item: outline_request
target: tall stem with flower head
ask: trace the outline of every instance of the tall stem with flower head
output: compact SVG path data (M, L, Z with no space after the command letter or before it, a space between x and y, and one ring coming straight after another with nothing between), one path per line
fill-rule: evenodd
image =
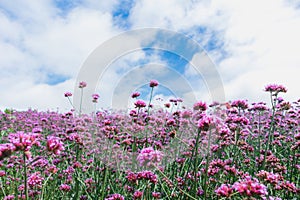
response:
M151 87L150 97L148 105L148 108L147 113L149 117L150 114L150 108L153 94L153 91L154 87Z
M23 152L23 166L24 170L23 168L24 172L24 183L25 195L25 199L27 200L29 199L28 192L27 176L27 172L26 159L26 154L24 150Z
M271 121L269 129L267 141L265 149L263 162L262 165L262 169L265 169L265 161L266 163L267 152L269 151L270 145L272 138L274 138L275 126L275 119L274 121L276 107L277 97L280 92L286 93L287 91L287 90L284 86L275 84L270 84L272 85L268 85L265 87L265 91L270 93L270 94L272 109Z
M64 94L65 98L66 96L68 100L73 109L75 109L75 108L73 104L70 99L70 98L72 95L72 93L70 92L65 92Z
M147 111L148 117L150 115L150 111L151 103L153 97L153 93L154 87L158 86L159 82L158 84L158 81L154 80L151 80L149 84L149 85L151 88L150 97L148 105L148 110Z
M79 84L79 88L81 89L81 93L80 102L79 115L80 117L82 110L82 106L83 92L83 88L87 86L87 83L83 81L82 80Z

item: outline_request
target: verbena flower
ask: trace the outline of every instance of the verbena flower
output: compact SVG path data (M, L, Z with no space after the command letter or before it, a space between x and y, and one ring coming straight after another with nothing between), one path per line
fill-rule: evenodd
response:
M92 101L95 103L97 103L100 96L99 94L92 94Z
M137 159L139 162L140 166L144 166L145 165L150 166L152 164L156 165L158 163L162 160L163 155L162 152L158 151L159 150L155 150L151 147L149 147L141 150L140 154L138 155Z
M27 181L29 186L32 187L42 188L42 183L44 179L41 175L40 172L36 172L32 174L28 177L28 181Z
M158 81L155 80L151 80L149 84L150 87L154 87L158 86L159 82L158 84Z
M245 179L235 182L232 187L242 195L249 196L257 195L261 195L264 196L268 194L266 186L258 182L258 180L254 178L254 179L250 176L246 176Z
M266 86L265 87L265 91L270 92L275 92L273 93L278 94L280 92L286 93L287 91L287 89L282 85L274 84L270 84Z
M131 97L134 98L136 98L140 96L140 93L139 92L136 92L132 93Z
M202 114L204 115L201 115L201 117L198 122L198 128L201 130L206 131L208 130L211 123L213 122L212 117L205 115L207 114Z
M0 144L0 160L4 159L5 157L9 157L15 150L16 152L16 146L11 143L6 143L4 144Z
M70 92L65 92L64 95L66 97L71 97L72 95L72 93Z
M137 100L134 104L136 108L141 108L146 107L146 103L145 102L141 100Z
M143 195L143 192L138 190L136 191L135 191L133 195L134 199L141 199Z
M193 106L193 109L196 110L205 111L207 108L207 106L205 102L199 101L200 102L196 102Z
M123 196L120 194L113 194L109 195L106 199L105 197L105 200L124 200L125 199L124 196Z
M10 142L15 145L16 149L16 150L29 151L31 149L32 145L37 144L36 138L35 138L33 134L27 133L22 132L24 131L18 131L20 132L10 134L9 137Z
M61 191L68 192L71 190L71 186L70 186L66 184L62 184L62 186L61 184L59 188Z
M59 155L61 151L65 150L64 146L63 148L63 144L60 139L60 138L52 136L49 136L47 140L47 147L48 151L50 151L57 155Z
M233 190L231 186L227 184L222 184L220 187L215 190L215 192L216 192L218 196L227 197L229 197L233 192Z
M236 100L232 102L231 105L233 107L234 107L238 108L243 109L243 110L248 108L248 104L246 100Z
M87 83L83 81L82 80L79 84L79 88L85 88L87 85Z

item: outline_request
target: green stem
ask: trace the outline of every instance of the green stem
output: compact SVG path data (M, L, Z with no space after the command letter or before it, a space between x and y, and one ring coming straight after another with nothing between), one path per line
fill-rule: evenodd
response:
M197 136L194 150L196 150L193 153L195 157L194 166L194 176L195 182L193 190L195 191L193 191L196 196L197 192L197 188L198 184L197 178L198 166L198 145L200 137L201 131L202 130L198 129L198 133Z
M272 112L270 128L269 129L267 143L265 149L263 163L262 162L262 167L263 171L265 169L265 165L267 153L270 147L269 148L271 141L271 135L274 134L274 119L276 104L275 100L277 99L277 96L275 96L274 101L273 103L272 92L270 92L271 96Z
M185 191L178 187L179 190L191 199L196 200L197 200L197 199L193 197ZM168 177L158 168L156 166L156 168L168 181L173 182L171 181L170 181Z
M75 109L75 108L68 95L67 99L68 97L69 102L73 109Z
M208 184L205 182L207 182L208 174L208 170L210 159L210 154L211 138L211 128L209 131L208 145L207 154L207 158L205 170L205 175L203 185L204 183L204 199L207 199L207 188Z
M43 198L45 187L48 181L52 175L53 174L50 174L44 183L42 187L42 191L40 200L43 200Z
M23 162L24 174L24 179L25 193L25 199L28 200L29 198L28 191L27 176L27 172L26 159L26 155L24 150L23 155L23 160L24 164Z
M153 91L154 87L151 88L150 99L148 104L148 108L147 113L149 117L150 114L150 107L152 99L153 93Z

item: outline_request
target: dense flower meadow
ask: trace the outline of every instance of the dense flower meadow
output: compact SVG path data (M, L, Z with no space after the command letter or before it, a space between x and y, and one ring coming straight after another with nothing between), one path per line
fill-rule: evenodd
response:
M18 111L8 109L0 112L0 199L8 200L17 199L78 199L82 200L89 199L97 200L150 199L262 199L266 200L299 199L300 195L300 100L293 102L287 102L280 95L288 90L283 86L274 84L265 86L265 92L270 94L271 102L269 108L265 102L249 103L245 100L237 100L225 103L213 103L209 105L203 101L196 102L192 108L182 108L182 99L172 99L164 104L164 108L155 109L151 103L154 89L160 85L154 79L149 84L150 98L147 102L139 98L140 92L134 92L131 97L135 100L134 109L128 112L96 111L88 115L81 113L81 108L74 108L68 113L42 112L34 110ZM92 94L91 101L96 104L102 99L98 94ZM84 82L80 82L79 87L82 92L88 85ZM64 95L71 103L72 93L66 91Z

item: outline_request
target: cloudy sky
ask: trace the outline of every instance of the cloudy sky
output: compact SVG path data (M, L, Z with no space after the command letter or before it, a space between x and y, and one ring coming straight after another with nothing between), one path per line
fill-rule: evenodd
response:
M205 0L142 0L138 1L122 0L100 1L92 0L30 0L0 0L0 109L11 108L19 109L36 108L40 110L55 110L66 111L71 108L63 94L67 91L74 92L82 68L94 53L94 62L99 64L106 54L96 55L95 50L103 48L103 44L114 43L115 38L132 30L140 30L146 28L169 30L185 36L191 40L198 43L201 48L198 52L185 47L191 54L185 58L181 55L176 54L176 48L180 49L182 44L175 39L169 40L158 34L136 34L134 39L125 38L111 49L101 49L107 53L118 53L118 49L129 47L129 51L116 57L106 66L98 66L106 72L98 76L96 88L91 87L92 92L100 93L99 107L108 107L112 105L127 105L130 93L137 90L143 93L143 98L147 99L149 95L148 81L155 78L162 84L155 91L155 100L159 97L166 100L171 97L181 97L188 103L196 100L214 101L209 81L211 77L196 70L192 63L198 59L204 70L213 68L221 80L226 100L241 98L252 101L268 101L269 96L263 92L264 85L271 83L284 84L288 89L288 93L282 96L288 100L293 101L300 98L299 85L300 63L300 0L252 0L246 1L234 0L230 1L224 0L213 1ZM159 42L170 45L163 49L159 49Z

